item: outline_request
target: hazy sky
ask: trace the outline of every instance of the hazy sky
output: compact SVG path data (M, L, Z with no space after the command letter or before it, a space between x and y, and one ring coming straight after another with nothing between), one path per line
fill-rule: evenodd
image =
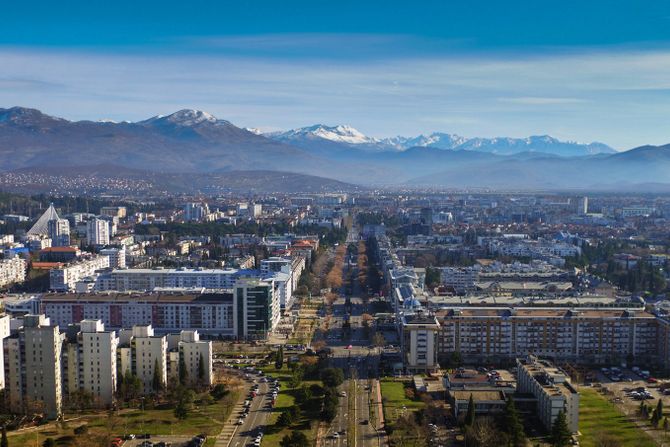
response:
M283 1L140 2L114 1L104 7L90 1L14 2L3 5L0 15L0 107L26 106L71 119L137 120L186 108L199 108L241 126L275 130L315 124L349 124L372 136L411 135L439 131L469 136L523 136L545 134L576 141L602 141L619 149L670 142L670 2L662 1L404 1Z

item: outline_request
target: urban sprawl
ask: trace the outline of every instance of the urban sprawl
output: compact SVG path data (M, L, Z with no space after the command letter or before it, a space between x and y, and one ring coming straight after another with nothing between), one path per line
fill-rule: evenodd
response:
M119 196L0 196L0 288L2 292L0 379L4 425L18 445L29 445L29 426L71 419L73 414L140 411L166 404L176 421L187 421L221 400L220 424L174 434L181 424L156 429L148 423L117 424L101 443L115 447L159 445L270 446L495 445L574 445L604 436L579 417L594 398L636 421L644 441L661 443L669 430L662 406L670 387L670 310L670 197L641 195L379 191L375 192L166 198ZM74 424L80 432L103 433L92 422ZM62 427L52 436L64 438Z

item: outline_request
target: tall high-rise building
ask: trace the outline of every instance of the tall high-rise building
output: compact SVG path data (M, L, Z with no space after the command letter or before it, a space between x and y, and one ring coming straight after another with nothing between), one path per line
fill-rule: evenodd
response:
M70 228L69 221L66 219L56 218L58 219L52 219L47 222L48 233L48 237L52 239L52 246L56 247L61 246L70 246Z
M184 221L202 221L209 213L209 206L205 203L186 203L184 206Z
M208 341L200 340L198 331L181 331L180 336L180 341L178 345L179 355L179 364L186 368L186 379L189 384L195 384L210 385L213 383L212 342Z
M62 416L62 396L61 363L62 339L58 326L51 326L48 318L44 315L24 315L23 320L23 326L15 333L5 340L4 345L6 389L10 409L15 412L27 411L33 413L44 412L49 418L54 419Z
M588 212L588 197L586 196L582 196L584 197L579 198L577 202L577 213L580 215L586 215Z
M243 279L236 283L234 291L236 308L233 315L238 337L248 339L263 339L278 325L280 318L280 296L273 280Z
M167 340L165 336L160 336L154 335L154 331L151 325L144 325L142 326L134 326L132 330L131 349L131 354L132 372L142 381L145 393L151 393L154 389L154 373L164 387L167 382Z
M87 223L87 240L90 245L108 245L110 242L110 232L109 223L105 220L96 218L92 218Z
M71 394L80 390L84 390L92 394L101 405L107 406L113 403L117 380L117 348L119 341L114 331L105 331L104 325L101 320L81 320L80 329L76 336L76 343L69 344L67 350L67 379L68 387L67 392Z

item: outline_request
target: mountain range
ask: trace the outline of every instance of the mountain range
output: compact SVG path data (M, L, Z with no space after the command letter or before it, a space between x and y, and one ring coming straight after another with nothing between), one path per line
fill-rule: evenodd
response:
M284 132L273 132L262 134L272 139L305 148L313 149L316 145L323 145L328 150L333 150L333 143L357 149L375 152L390 151L402 151L415 147L426 147L447 150L458 150L475 151L503 155L510 155L525 152L539 152L563 156L575 156L590 155L602 153L616 153L614 149L603 143L595 142L588 144L561 141L548 135L519 138L500 137L492 138L467 138L454 134L436 132L431 134L412 137L399 136L391 138L379 139L367 136L354 128L346 125L330 126L318 125L295 129Z
M376 185L402 187L423 187L537 189L595 188L616 190L624 185L626 190L635 190L637 184L670 185L670 146L645 146L618 153L603 143L586 144L562 141L548 136L533 136L526 138L466 138L446 133L381 139L367 136L351 127L317 125L283 132L263 133L253 129L244 129L205 112L188 109L138 122L72 121L50 116L34 109L15 107L0 110L0 171L50 166L71 167L110 165L157 173L182 173L215 175L216 181L225 182L227 173L242 171L297 173L363 185Z

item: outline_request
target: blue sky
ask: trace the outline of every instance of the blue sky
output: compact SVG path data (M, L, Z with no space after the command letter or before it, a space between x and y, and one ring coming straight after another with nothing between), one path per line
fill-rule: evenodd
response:
M19 105L39 108L48 113L72 119L138 120L188 107L206 110L238 125L274 130L315 124L349 124L372 136L410 135L439 131L471 136L524 136L541 133L578 141L603 141L621 150L643 144L666 144L670 137L670 1L407 1L239 1L233 2L94 2L13 2L4 6L0 18L0 107Z

